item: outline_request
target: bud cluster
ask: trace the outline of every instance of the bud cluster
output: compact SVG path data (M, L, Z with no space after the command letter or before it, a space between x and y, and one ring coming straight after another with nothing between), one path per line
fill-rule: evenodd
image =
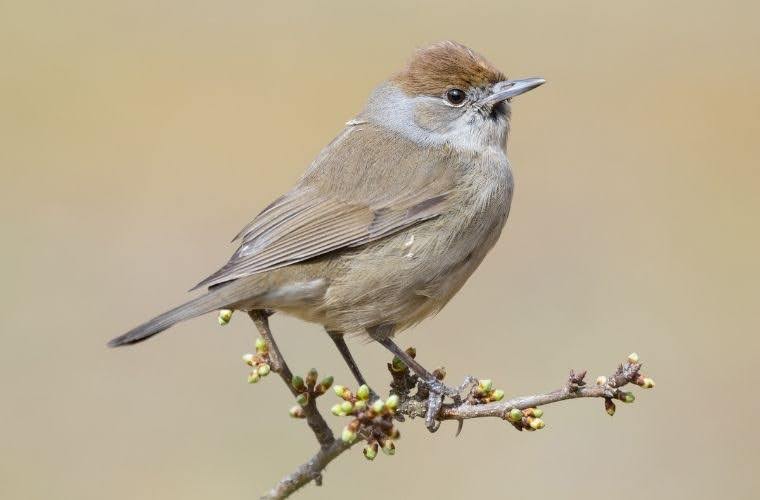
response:
M393 418L400 403L400 398L394 394L390 396L384 401L378 398L370 402L371 392L367 385L361 385L355 393L343 386L337 385L333 388L336 395L343 401L331 407L331 412L337 416L352 416L351 422L343 428L341 438L346 443L352 443L360 436L368 442L363 451L365 458L373 461L380 449L387 455L395 454L395 440L399 438L401 433L394 427Z
M542 419L543 414L543 410L539 408L529 408L522 410L515 408L506 413L505 419L513 425L518 430L534 431L542 429L545 427L545 423Z
M475 387L473 387L467 400L468 404L485 404L502 400L504 396L504 391L500 389L494 389L493 386L492 380L488 379L480 379Z
M607 414L613 416L616 410L616 406L613 399L616 399L625 403L633 403L635 400L635 395L631 392L622 391L620 388L629 383L632 383L646 389L650 389L655 387L655 383L653 379L645 376L639 372L642 365L638 354L634 352L628 356L626 363L620 365L614 374L610 377L600 376L596 379L596 385L606 387L604 402L604 407Z
M309 403L325 393L332 385L334 380L332 376L327 376L318 382L319 375L316 369L312 368L308 372L304 378L298 375L293 376L291 382L292 387L297 394L296 399L297 405L291 408L289 411L290 416L294 418L305 418L305 414L303 410Z
M265 340L260 337L256 339L255 346L256 351L255 354L248 353L243 356L244 362L253 368L248 377L248 383L257 383L262 377L266 377L271 371L269 352L268 346Z
M410 391L417 386L418 378L406 365L399 357L394 356L391 362L387 364L388 369L392 377L391 386L391 391L405 398L409 395ZM416 348L410 347L404 351L413 359L416 357ZM439 368L441 376L446 374ZM440 375L436 372L437 377Z

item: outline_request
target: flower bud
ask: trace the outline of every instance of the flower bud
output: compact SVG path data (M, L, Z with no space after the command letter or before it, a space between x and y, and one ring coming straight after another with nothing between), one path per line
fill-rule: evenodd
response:
M356 395L360 400L368 400L370 395L370 391L368 386L365 383L358 388Z
M289 415L293 418L305 418L305 414L302 407L300 406L292 406L289 411Z
M302 393L297 396L296 397L296 402L302 407L307 405L309 401L309 398L308 393Z
M255 342L255 347L257 352L262 353L266 352L268 351L268 347L266 342L263 338L259 337L258 337Z
M383 442L382 450L385 454L391 456L395 454L395 443L390 439L386 439L384 443Z
M655 387L655 383L653 379L651 378L644 378L642 387L649 389Z
M378 399L372 404L372 409L375 413L380 414L384 412L385 408L385 404L382 400Z
M258 382L260 380L260 376L257 370L253 370L249 375L247 380L249 384L253 384Z
M228 309L221 309L223 310L219 310L218 317L218 323L222 326L223 326L229 323L231 319L233 311Z
M479 391L484 394L490 392L492 389L493 384L491 379L483 379L479 381L478 388Z
M406 369L406 365L401 359L396 356L394 356L391 363L391 367L392 371L397 372L401 372L405 370Z
M344 416L347 414L342 410L342 405L340 403L333 405L331 408L331 413L336 416Z
M315 368L311 368L307 373L307 374L305 378L305 382L309 387L313 387L317 382L318 377L318 373L316 369Z
M352 430L347 426L343 429L341 436L342 441L349 444L356 440L357 436L356 432Z
M639 362L639 357L637 353L636 352L632 352L628 357L628 362L632 364L635 364Z
M268 375L270 373L271 369L270 365L266 364L263 364L258 367L257 371L259 375L263 377Z
M250 353L247 353L242 356L243 361L250 366L254 366L254 355Z
M542 417L544 413L542 409L538 408L533 408L532 411L532 415L537 418L538 418Z
M607 377L605 376L598 376L596 380L596 385L602 386L607 384Z
M394 394L389 396L385 403L385 406L392 411L395 411L398 407L400 400L398 395Z
M530 427L534 430L539 430L543 428L544 428L545 424L543 420L539 418L532 418L530 421Z
M354 405L349 401L344 401L344 402L340 404L341 409L345 414L349 414L353 411L354 407Z
M299 391L304 391L306 388L303 378L297 375L293 375L291 382L292 387L296 390Z
M507 414L507 418L510 422L515 423L517 423L521 421L523 417L523 415L522 411L516 408L514 408L510 410L511 411Z
M606 411L608 415L612 416L615 414L616 408L615 404L611 399L607 398L605 398L604 407L605 405L605 411Z
M367 401L363 400L358 400L353 406L354 410L358 412L363 410L367 408Z
M633 403L635 400L635 395L631 392L626 392L621 394L620 398L623 402L628 403Z
M366 459L370 460L370 461L375 459L377 455L378 450L378 446L377 443L372 443L374 444L368 445L362 450Z
M322 392L326 391L332 386L334 379L332 376L328 376L324 378L323 378L319 385L321 386Z

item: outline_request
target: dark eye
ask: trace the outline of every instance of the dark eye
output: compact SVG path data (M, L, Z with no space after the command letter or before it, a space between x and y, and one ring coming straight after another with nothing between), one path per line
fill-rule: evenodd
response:
M466 97L466 95L464 91L460 89L456 88L452 88L446 92L446 98L451 104L455 105L459 105L463 103Z

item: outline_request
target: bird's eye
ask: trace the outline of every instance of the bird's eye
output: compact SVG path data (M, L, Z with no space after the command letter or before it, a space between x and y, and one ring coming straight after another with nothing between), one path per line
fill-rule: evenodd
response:
M451 88L446 93L446 98L450 104L458 106L462 104L466 98L466 94L463 90L456 88Z

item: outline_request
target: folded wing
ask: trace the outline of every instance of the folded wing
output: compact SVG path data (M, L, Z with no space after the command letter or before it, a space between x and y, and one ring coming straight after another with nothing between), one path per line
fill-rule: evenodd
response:
M447 209L450 189L453 185L453 172L444 170L445 163L440 153L420 148L368 123L350 124L338 138L325 149L294 188L271 204L240 232L236 238L241 240L240 246L226 265L194 287L210 286L303 261L344 248L359 246L385 237L417 223L437 216Z

